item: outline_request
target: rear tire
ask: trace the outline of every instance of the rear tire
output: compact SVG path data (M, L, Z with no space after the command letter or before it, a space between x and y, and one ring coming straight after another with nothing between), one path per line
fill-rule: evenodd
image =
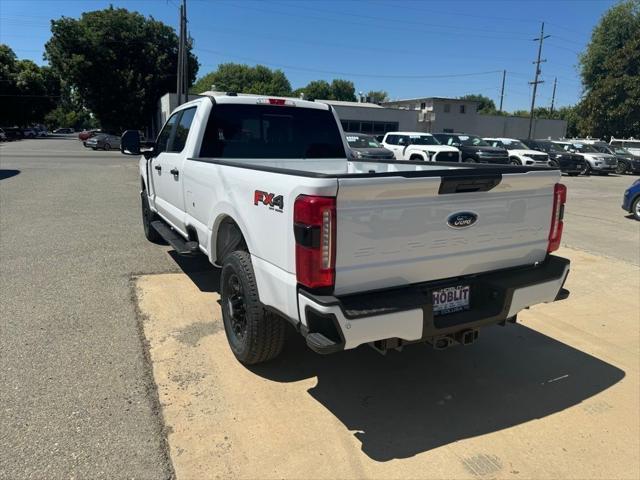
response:
M105 151L109 151L111 148L110 144L109 143L105 143L104 148Z
M477 163L477 162L474 158L470 157L466 157L463 161L463 162L468 163Z
M568 172L569 177L570 176L573 176L574 177L579 175L581 173L579 172Z
M249 253L244 251L235 251L225 257L223 264L220 282L221 288L221 305L224 326L229 345L235 357L246 366L268 361L278 356L282 350L285 338L285 321L280 317L269 311L260 303L256 281Z
M158 220L158 216L150 208L147 195L146 190L141 191L141 202L142 218L144 233L147 240L153 243L161 243L164 241L160 235L151 224L154 221Z

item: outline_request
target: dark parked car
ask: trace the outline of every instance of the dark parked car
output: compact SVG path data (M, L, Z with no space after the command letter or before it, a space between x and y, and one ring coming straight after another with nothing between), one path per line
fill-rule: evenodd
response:
M624 192L622 208L633 215L635 219L640 221L640 179L638 179Z
M488 143L478 136L459 133L434 133L433 135L442 145L449 145L458 148L461 152L463 162L482 163L488 163L509 164L509 156L507 150L503 148L491 147Z
M18 140L24 138L24 135L22 129L15 127L3 127L3 128L5 135L7 141Z
M626 149L622 147L607 144L603 142L601 143L594 143L593 147L600 152L610 154L615 156L617 160L617 164L615 173L619 174L623 174L628 172L633 173L640 173L640 157L634 155Z
M576 176L586 171L586 163L582 155L574 153L568 152L558 145L549 140L536 140L522 139L521 141L531 149L547 153L552 164L563 172L571 176Z
M51 133L58 134L69 134L74 133L74 130L71 128L60 128L53 130L53 132Z
M382 160L390 160L394 159L394 153L390 150L383 147L374 136L360 133L345 133L345 136L351 150L356 158Z

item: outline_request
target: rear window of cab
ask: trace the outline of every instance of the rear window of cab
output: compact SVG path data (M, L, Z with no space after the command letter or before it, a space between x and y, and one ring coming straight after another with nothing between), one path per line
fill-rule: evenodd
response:
M258 158L271 159L344 158L346 155L341 135L332 112L328 110L305 108L290 106L231 104L219 104L214 106L210 115L202 142L200 153L201 157L236 159L254 159Z

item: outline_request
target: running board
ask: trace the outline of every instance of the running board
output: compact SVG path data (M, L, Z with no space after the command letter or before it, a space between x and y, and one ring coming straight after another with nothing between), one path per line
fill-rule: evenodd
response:
M309 348L315 352L321 354L329 354L337 352L343 349L342 344L337 343L329 339L322 334L316 332L307 334L306 338L306 342Z
M187 256L193 256L199 253L198 243L194 241L187 241L163 222L159 220L151 222L151 226L156 230L161 237L171 245L178 255Z

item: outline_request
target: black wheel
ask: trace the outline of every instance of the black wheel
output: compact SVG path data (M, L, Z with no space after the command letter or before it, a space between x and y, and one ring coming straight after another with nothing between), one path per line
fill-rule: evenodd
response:
M150 208L147 195L146 190L141 191L141 201L142 219L145 237L151 242L156 243L162 243L163 239L150 223L158 219L157 215Z
M477 163L476 160L471 157L466 157L463 161L463 162L468 163Z
M512 165L522 165L522 164L519 159L515 158L510 158L509 163Z
M97 149L97 147L92 147L92 150L96 151Z
M620 175L625 174L628 168L628 164L624 161L618 160L615 171L615 173Z
M591 166L587 161L586 163L586 167L584 171L584 175L588 176L593 174L593 171Z
M557 169L559 168L559 163L554 160L549 160L549 167Z
M105 151L109 151L111 148L111 147L109 143L105 143L103 148Z
M568 175L571 176L577 176L581 173L579 172L568 172Z
M640 196L633 201L632 206L632 212L633 216L636 220L640 221Z
M242 251L236 251L228 254L224 261L221 276L221 304L224 327L230 348L237 359L242 363L248 365L264 362L274 358L279 355L283 348L285 336L285 324L283 319L265 309L259 300L258 291L249 253Z

